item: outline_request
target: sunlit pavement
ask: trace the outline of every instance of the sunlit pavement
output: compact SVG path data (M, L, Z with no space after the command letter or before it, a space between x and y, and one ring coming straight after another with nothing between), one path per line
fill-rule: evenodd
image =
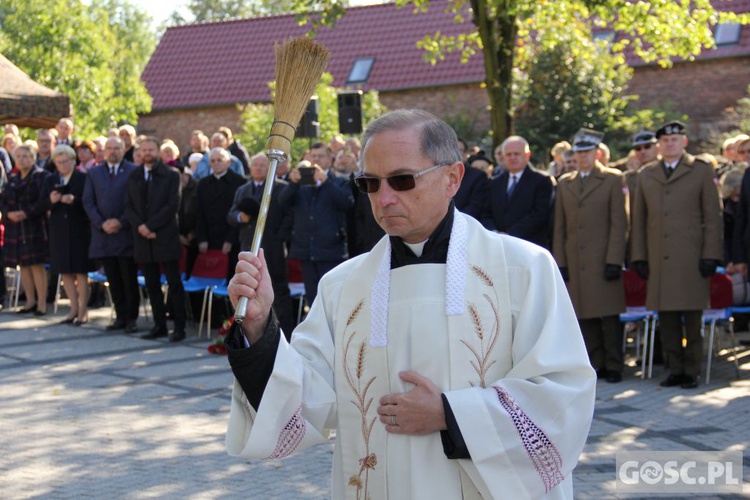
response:
M207 338L198 339L193 328L185 342L170 345L166 340L146 341L137 337L152 325L140 319L141 332L133 335L103 331L109 320L108 308L91 311L91 322L81 327L57 324L68 311L65 306L56 314L39 319L7 312L0 313L0 498L128 498L251 499L329 498L332 444L324 444L287 459L267 462L239 460L228 456L223 445L228 415L231 377L226 358L207 353ZM711 383L694 390L660 388L657 383L666 375L658 365L651 380L641 380L639 368L628 367L622 384L598 383L596 413L588 442L574 475L577 498L630 498L617 495L615 480L615 452L623 450L743 450L745 458L744 479L750 479L750 349L741 351L742 381L734 380L734 370L726 355L715 359Z

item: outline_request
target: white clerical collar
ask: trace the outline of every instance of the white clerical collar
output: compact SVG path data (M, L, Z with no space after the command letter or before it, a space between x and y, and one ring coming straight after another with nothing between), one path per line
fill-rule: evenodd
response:
M465 216L454 210L453 226L451 230L446 265L445 315L451 316L463 314L465 309L464 298L464 291L466 279L466 270L468 259L468 227ZM388 310L390 289L391 261L391 249L390 240L386 238L383 256L372 287L371 328L370 345L374 347L383 347L387 345ZM414 251L411 245L406 245Z
M405 245L413 252L416 257L421 257L422 254L424 250L424 248L428 240L424 240L423 242L411 244L411 243L404 242Z

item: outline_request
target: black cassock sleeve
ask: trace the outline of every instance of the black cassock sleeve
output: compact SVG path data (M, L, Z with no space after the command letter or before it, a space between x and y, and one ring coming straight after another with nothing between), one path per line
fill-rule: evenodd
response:
M266 386L272 373L279 341L280 329L278 320L272 310L263 336L252 346L247 348L244 331L240 323L233 323L225 340L229 362L233 373L252 407L257 411Z
M445 395L441 395L444 409L446 424L448 429L440 433L445 455L449 459L471 459L470 454L449 403Z

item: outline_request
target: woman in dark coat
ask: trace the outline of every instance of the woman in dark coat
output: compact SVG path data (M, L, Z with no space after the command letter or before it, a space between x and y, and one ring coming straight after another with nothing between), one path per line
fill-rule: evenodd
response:
M91 234L90 222L83 206L82 201L86 178L86 174L75 169L76 161L76 153L69 145L59 145L54 150L51 156L58 172L49 175L44 184L44 191L50 212L49 222L50 240L51 272L62 275L63 286L70 301L70 311L63 323L83 324L88 321L87 306L89 291L88 277L87 273L94 270L93 263L88 257Z
M23 143L15 149L13 154L15 158L18 173L10 176L2 197L2 213L5 219L4 254L4 267L20 266L21 280L26 298L26 305L16 312L23 313L33 313L39 316L46 315L47 278L44 266L48 257L48 240L45 199L43 193L43 185L47 172L35 166L36 158L36 151Z

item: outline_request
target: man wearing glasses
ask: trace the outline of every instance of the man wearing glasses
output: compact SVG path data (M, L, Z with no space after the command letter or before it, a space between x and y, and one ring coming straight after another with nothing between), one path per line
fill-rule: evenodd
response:
M666 124L655 132L660 146L661 159L647 164L639 171L631 221L631 256L633 269L644 279L648 280L646 309L658 311L661 339L671 374L660 383L664 387L695 388L699 385L703 345L701 330L702 311L709 306L710 279L722 258L722 223L721 204L715 182L715 174L712 166L685 152L688 142L685 123L674 121Z
M296 328L290 345L279 332L272 310L273 292L264 257L243 253L228 290L234 304L242 294L250 299L244 323L234 325L228 337L229 359L235 376L227 444L230 454L246 457L279 458L328 439L329 431L336 430L332 498L429 499L573 497L571 475L586 438L592 416L595 380L564 284L548 251L525 241L485 230L478 222L456 210L452 200L465 172L454 132L446 123L423 111L398 110L373 121L363 136L362 175L355 180L359 189L368 194L375 218L388 234L369 252L347 261L324 276L307 319Z

